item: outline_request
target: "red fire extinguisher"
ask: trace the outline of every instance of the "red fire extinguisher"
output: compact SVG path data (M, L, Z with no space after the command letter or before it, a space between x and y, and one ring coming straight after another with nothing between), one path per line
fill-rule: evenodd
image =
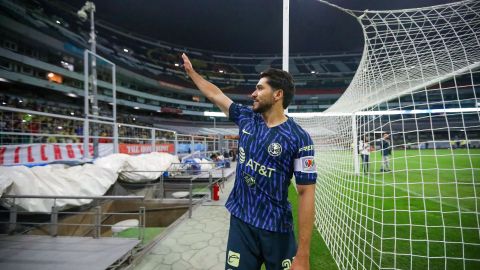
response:
M213 199L214 201L218 201L219 199L219 187L218 183L214 183L212 189L213 187Z

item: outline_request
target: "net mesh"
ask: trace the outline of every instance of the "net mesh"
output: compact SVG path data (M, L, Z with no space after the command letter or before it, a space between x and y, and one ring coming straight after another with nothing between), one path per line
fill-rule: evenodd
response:
M361 63L352 82L341 98L327 112L300 116L291 114L311 134L315 144L317 165L319 176L316 192L316 225L340 269L480 269L480 224L479 220L480 176L480 1L463 1L433 7L392 11L354 11L336 7L356 17L364 31L365 45Z

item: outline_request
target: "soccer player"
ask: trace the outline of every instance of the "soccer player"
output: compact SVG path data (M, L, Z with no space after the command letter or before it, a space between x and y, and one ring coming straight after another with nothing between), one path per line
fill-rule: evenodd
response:
M367 136L364 136L364 140L360 140L358 145L360 154L362 159L362 164L364 174L369 172L369 159L370 155L371 147L369 140Z
M317 175L314 160L314 147L310 136L296 123L285 115L284 111L293 99L295 89L291 75L287 72L276 69L269 69L261 73L255 90L251 95L253 102L253 109L234 103L216 86L206 80L195 71L188 57L183 53L184 69L200 90L211 102L215 104L234 122L239 126L238 160L234 187L225 205L231 214L225 269L258 270L264 262L268 270L300 270L309 269L310 241L313 227L315 186ZM290 204L287 199L290 180L294 174L299 198L299 230L298 249L293 230L293 221Z
M383 135L383 138L380 140L381 144L382 163L381 172L390 172L390 163L391 147L391 143L389 138L390 134L387 132L386 131Z

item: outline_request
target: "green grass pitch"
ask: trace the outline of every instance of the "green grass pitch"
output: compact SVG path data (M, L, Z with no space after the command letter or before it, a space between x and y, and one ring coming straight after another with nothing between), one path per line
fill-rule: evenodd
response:
M358 261L368 269L480 269L480 154L479 149L429 149L427 150L394 150L390 163L392 172L380 172L381 158L379 152L373 152L370 158L370 171L357 176L352 174L344 176L350 179L343 198L336 198L355 210L347 213L351 228L348 233L343 260L355 266ZM338 269L321 237L316 231L312 240L311 269ZM294 211L294 218L297 223L297 197L292 186L289 195ZM345 197L350 198L347 203Z

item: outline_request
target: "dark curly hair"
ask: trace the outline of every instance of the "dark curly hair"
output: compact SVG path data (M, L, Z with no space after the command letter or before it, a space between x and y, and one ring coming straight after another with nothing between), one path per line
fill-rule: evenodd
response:
M268 79L268 84L275 90L283 90L283 96L284 96L282 105L285 110L288 107L292 101L295 94L295 87L293 79L290 73L282 70L273 68L270 68L260 73L260 78L264 78L264 77Z

